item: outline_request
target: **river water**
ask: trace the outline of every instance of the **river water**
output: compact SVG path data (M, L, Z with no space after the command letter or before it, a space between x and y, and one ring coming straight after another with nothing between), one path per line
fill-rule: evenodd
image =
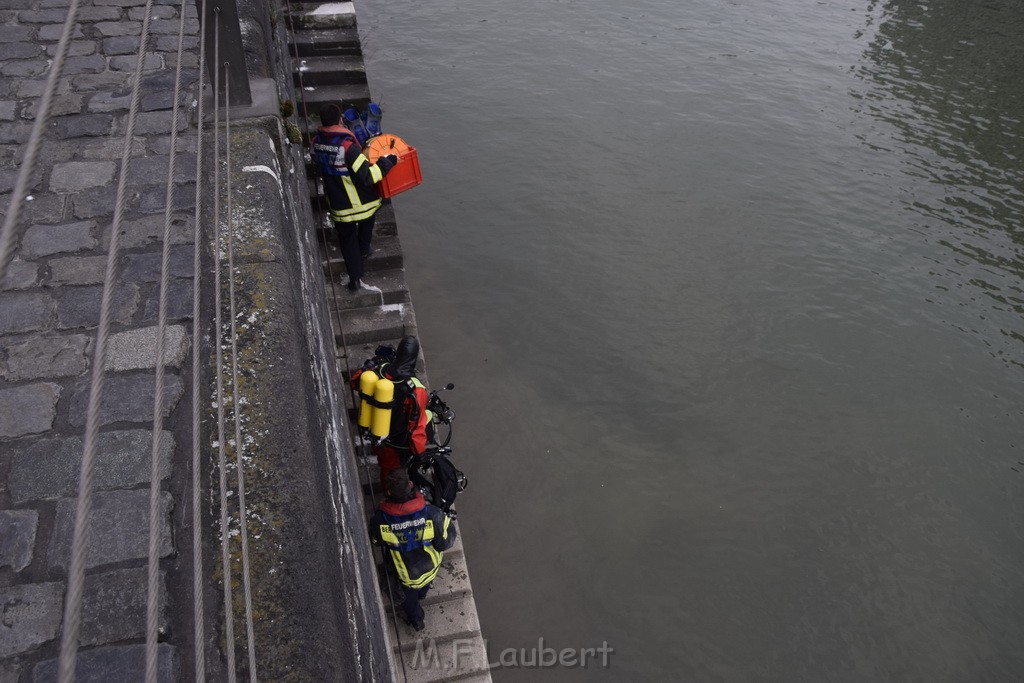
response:
M494 661L512 647L614 647L607 667L496 670L495 680L878 681L1021 681L1024 677L1024 6L1020 0L921 2L593 0L367 0L358 7L372 90L385 107L385 126L419 148L425 183L395 200L431 382L456 382L456 457L472 482L458 504L482 624Z

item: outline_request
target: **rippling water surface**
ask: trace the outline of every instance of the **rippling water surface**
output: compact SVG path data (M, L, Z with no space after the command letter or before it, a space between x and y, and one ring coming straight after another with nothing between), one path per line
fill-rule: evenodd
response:
M419 148L426 183L395 201L432 382L455 381L457 457L472 481L459 506L482 623L494 658L506 647L596 647L606 640L615 650L608 669L494 672L496 679L744 681L1024 681L1024 4L1019 0L912 2L508 0L365 0L358 12L374 95L385 104L387 126Z

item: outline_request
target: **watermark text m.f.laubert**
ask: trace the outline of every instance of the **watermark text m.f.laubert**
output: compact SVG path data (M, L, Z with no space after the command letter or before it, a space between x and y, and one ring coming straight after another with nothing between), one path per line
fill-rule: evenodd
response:
M542 636L534 647L504 648L493 657L488 642L477 639L460 639L439 643L434 638L418 639L409 665L414 669L452 669L475 668L485 660L489 669L502 668L585 668L591 667L610 668L610 657L615 651L605 640L599 647L573 647L557 649L546 645ZM442 658L443 648L450 648L451 658Z

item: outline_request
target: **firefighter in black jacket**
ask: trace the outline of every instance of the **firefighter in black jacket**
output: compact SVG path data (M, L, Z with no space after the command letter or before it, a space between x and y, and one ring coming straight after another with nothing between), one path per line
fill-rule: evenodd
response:
M364 269L363 262L371 254L371 242L376 212L382 201L375 186L398 161L397 155L385 155L372 165L363 154L361 146L352 131L340 125L341 111L339 105L329 104L320 109L321 126L311 143L311 154L322 178L330 216L334 224L346 269L349 276L348 289L353 292L360 289Z
M371 540L376 544L383 546L386 567L398 580L404 593L403 606L408 624L418 631L424 628L424 611L419 602L426 594L441 565L443 552L453 546L457 533L456 528L450 517L439 509L426 503L421 493L413 487L405 468L397 468L387 476L386 498L370 520L369 529Z

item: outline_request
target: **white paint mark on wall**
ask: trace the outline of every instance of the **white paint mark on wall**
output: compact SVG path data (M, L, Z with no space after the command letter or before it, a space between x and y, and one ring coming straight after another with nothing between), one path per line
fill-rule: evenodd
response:
M311 15L330 15L351 14L355 13L353 2L339 2L335 3L325 3L308 13Z

